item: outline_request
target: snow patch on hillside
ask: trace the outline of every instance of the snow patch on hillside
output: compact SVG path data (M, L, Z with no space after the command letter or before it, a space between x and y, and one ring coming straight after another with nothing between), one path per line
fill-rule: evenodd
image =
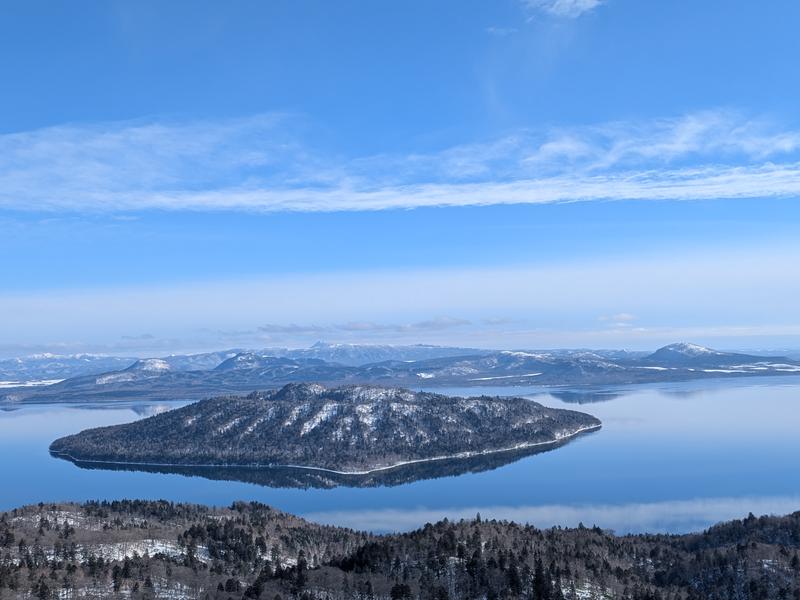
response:
M376 415L374 413L375 406L372 404L360 404L355 407L356 412L361 423L363 423L370 431L374 429L374 425L377 419Z
M113 373L97 377L95 380L95 385L104 385L113 383L128 382L136 380L136 374L129 372L121 372L119 373Z
M304 423L300 433L302 437L317 427L322 423L328 420L337 414L340 409L340 405L337 403L326 403L311 419Z

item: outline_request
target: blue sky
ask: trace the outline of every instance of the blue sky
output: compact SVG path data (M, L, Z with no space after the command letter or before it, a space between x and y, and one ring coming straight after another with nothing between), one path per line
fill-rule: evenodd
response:
M182 2L27 2L0 6L0 312L0 355L86 351L147 354L236 346L305 345L317 341L465 344L489 347L651 347L684 339L727 348L800 347L796 299L800 290L800 116L797 111L800 6L797 2L589 0L360 1Z

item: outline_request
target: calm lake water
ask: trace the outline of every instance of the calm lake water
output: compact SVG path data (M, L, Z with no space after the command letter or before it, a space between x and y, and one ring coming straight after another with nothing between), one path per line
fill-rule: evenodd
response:
M593 414L603 421L603 430L580 437L563 447L484 472L419 481L394 487L315 489L285 489L181 475L123 471L86 470L49 455L48 446L55 438L90 427L128 422L162 410L167 405L144 404L107 407L90 407L74 405L34 406L0 412L0 510L42 501L130 498L159 498L224 506L235 500L255 500L322 522L378 531L410 529L442 518L472 517L479 511L484 518L506 518L542 526L592 524L622 532L655 531L680 532L701 529L717 521L754 514L785 513L800 510L800 376L638 386L567 393L558 390L548 394L534 388L497 388L433 390L463 395L480 393L529 396L548 406L577 409Z

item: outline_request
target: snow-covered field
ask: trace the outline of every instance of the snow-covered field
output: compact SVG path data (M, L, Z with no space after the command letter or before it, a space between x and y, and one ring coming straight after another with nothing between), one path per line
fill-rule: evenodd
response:
M21 387L35 387L52 385L64 381L61 379L50 379L46 380L17 381L0 381L0 389L16 388Z

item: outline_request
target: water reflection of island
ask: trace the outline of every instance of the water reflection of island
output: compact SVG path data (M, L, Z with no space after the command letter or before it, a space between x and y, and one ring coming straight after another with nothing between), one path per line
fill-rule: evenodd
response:
M396 486L423 480L456 476L493 470L533 455L551 451L570 442L571 438L549 444L523 449L498 452L465 458L455 458L415 463L363 474L340 474L328 471L297 467L183 466L163 466L79 461L57 453L50 453L55 457L67 460L84 469L97 470L136 471L165 474L175 474L191 477L203 477L211 480L236 481L277 488L316 488Z
M552 390L548 391L549 395L565 403L578 404L587 404L611 401L624 395L623 393L613 390L601 389L599 390Z

